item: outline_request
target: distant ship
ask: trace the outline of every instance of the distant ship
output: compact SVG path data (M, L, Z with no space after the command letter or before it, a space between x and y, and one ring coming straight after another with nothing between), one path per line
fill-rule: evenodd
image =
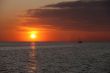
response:
M80 32L79 35L78 34L77 38L78 36L77 43L83 43L82 38Z
M78 43L83 43L83 41L78 41Z

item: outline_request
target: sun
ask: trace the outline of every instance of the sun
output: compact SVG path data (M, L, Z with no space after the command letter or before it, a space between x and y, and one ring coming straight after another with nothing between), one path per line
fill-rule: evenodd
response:
M36 39L37 37L37 36L36 32L34 32L32 31L30 35L31 40L32 39Z
M31 38L34 39L36 38L36 34L31 34Z

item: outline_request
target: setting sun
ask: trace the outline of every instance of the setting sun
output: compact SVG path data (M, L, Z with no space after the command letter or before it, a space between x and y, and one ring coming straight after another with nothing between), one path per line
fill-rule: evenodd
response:
M36 35L35 34L31 34L31 38L34 39L36 38Z
M35 31L32 31L30 35L31 40L32 39L36 39L37 37L37 35Z

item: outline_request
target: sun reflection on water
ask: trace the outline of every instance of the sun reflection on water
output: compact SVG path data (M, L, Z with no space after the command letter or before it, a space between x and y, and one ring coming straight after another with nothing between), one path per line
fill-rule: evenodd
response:
M36 53L36 48L35 43L31 43L31 49L29 55L29 62L28 69L29 67L28 73L36 73L37 71L37 66Z

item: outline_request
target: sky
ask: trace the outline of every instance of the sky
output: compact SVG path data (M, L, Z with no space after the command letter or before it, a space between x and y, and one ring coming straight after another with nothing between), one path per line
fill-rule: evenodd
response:
M3 3L3 7L6 12L8 11L12 13L16 12L17 11L21 11L21 12L25 10L39 8L49 4L52 4L64 1L76 1L74 0L27 0L29 1L25 0L4 0Z
M1 15L0 20L1 18L0 25L0 41L10 41L8 42L17 41L32 41L32 38L31 40L30 36L32 32L36 32L37 38L33 40L40 41L80 41L78 40L87 41L110 41L110 18L110 1L108 0L66 0L29 0L31 1L23 0L5 0L1 2Z

